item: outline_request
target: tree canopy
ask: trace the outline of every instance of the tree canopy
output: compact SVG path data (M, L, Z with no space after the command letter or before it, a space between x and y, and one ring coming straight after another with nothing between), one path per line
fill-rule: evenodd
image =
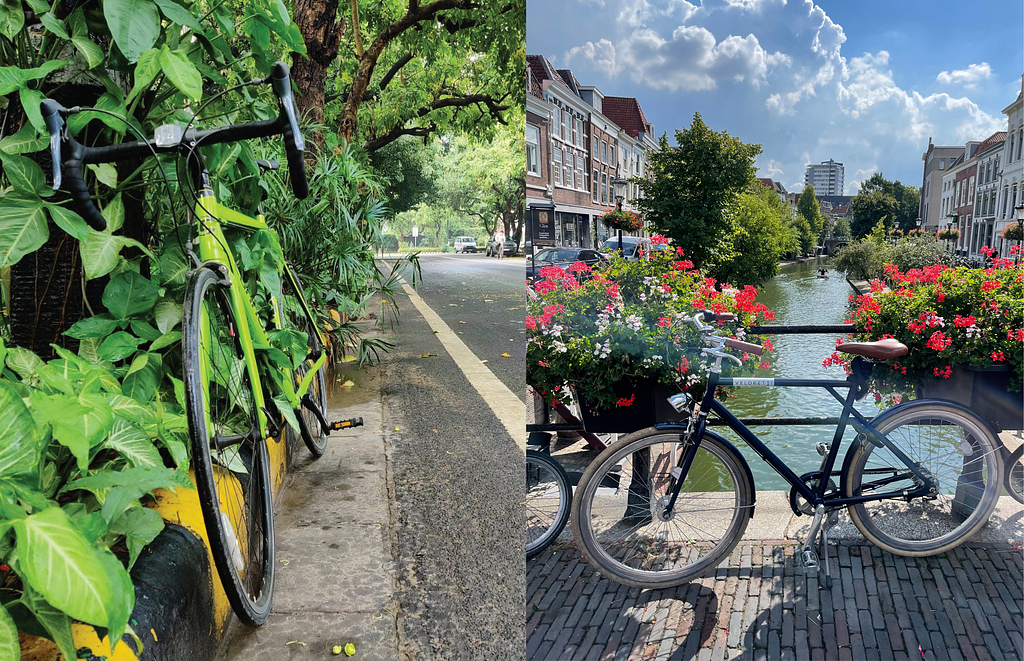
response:
M733 230L729 241L731 257L723 261L712 269L712 273L718 280L736 285L757 284L777 275L780 258L786 253L796 250L797 231L789 222L792 213L775 192L759 184L754 184L738 196L731 214L733 219Z
M806 221L806 232L802 232L800 238L801 246L804 252L809 252L814 245L818 245L825 223L825 219L820 209L820 204L816 196L816 192L812 184L807 184L799 197L797 207L799 213Z
M651 154L650 180L641 178L636 180L644 196L633 203L656 229L672 239L675 244L685 250L688 257L699 267L729 259L728 255L721 254L721 248L732 230L732 222L727 213L739 196L755 179L754 160L761 150L759 144L747 144L725 132L715 131L706 126L699 112L694 115L691 127L675 131L676 147L670 145L666 134L659 139L659 149Z
M864 182L859 193L850 201L853 214L851 229L854 239L867 235L878 222L882 221L886 229L898 228L905 232L916 228L916 222L919 212L919 190L916 186L905 185L898 181L890 181L884 178L882 173L876 173Z

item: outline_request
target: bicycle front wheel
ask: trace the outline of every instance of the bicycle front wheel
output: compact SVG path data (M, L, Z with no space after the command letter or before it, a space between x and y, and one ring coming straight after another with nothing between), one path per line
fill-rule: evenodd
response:
M559 463L548 454L528 449L526 459L526 493L524 501L526 524L525 550L527 559L537 555L551 544L563 530L569 518L572 495L572 490L569 477Z
M864 536L877 546L898 555L913 556L933 555L956 547L984 526L995 507L1002 487L1003 469L999 441L980 418L964 409L937 401L924 400L900 407L881 415L873 423L877 431L935 481L936 490L933 496L908 499L898 497L852 505L848 509L851 519ZM862 439L854 447L843 478L844 492L848 497L917 489L919 485L913 473L892 450Z
M321 416L325 421L327 415L326 366L325 362L317 370L310 383L308 390L296 412L301 437L310 452L316 459L325 453L328 440L328 432L321 423ZM286 314L293 326L302 330L307 334L307 359L302 362L295 371L297 383L304 378L315 361L312 357L318 357L325 349L321 344L316 329L314 320L308 318L298 303L297 297L304 297L304 292L293 269L289 266L290 278L285 278L283 284L286 308L291 308ZM297 291L291 292L291 281L295 281ZM290 301L289 296L296 298Z
M274 527L268 450L260 429L252 381L244 359L238 331L239 323L230 302L230 290L213 270L201 267L189 279L183 317L183 360L186 403L196 483L213 558L220 580L236 615L248 626L263 625L270 613L274 579Z
M626 436L603 451L587 470L578 484L573 504L572 529L585 557L608 578L633 587L658 589L676 586L700 577L718 565L731 552L745 531L754 502L754 488L734 449L720 436L706 431L671 513L665 512L674 479L671 472L679 462L685 447L685 434L648 428Z
M1012 453L1008 457L1005 468L1005 485L1008 492L1014 499L1021 503L1024 503L1024 445L1021 445Z

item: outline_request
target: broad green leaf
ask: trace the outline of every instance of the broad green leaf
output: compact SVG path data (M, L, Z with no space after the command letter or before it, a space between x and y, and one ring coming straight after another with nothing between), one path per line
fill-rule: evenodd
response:
M43 201L37 197L13 191L2 198L2 213L0 213L0 268L12 266L27 254L33 252L43 245L49 236Z
M117 613L123 598L120 593L123 589L111 574L99 550L93 547L59 507L52 507L14 522L19 568L33 588L55 608L82 622L107 627L119 618Z
M102 164L90 164L87 166L101 183L111 188L117 188L117 169L111 163L104 163ZM120 192L115 199L120 200ZM122 221L123 219L123 204L122 206Z
M148 350L155 351L176 344L180 342L182 335L180 331L172 331L163 335L152 343Z
M109 522L120 516L132 502L157 489L173 489L178 487L193 488L192 482L181 472L161 466L132 467L121 471L107 471L76 480L65 487L65 491L78 490L86 490L100 496L106 492L102 509L103 516Z
M105 113L84 111L69 117L67 124L69 129L74 135L78 135L85 126L94 120L99 120L118 134L123 134L127 131L125 122L115 116ZM121 117L127 116L127 108L121 93L118 89L116 93L108 91L103 93L93 106L107 111Z
M47 395L40 393L33 393L31 398L33 414L36 420L50 424L54 439L69 449L78 461L80 470L85 471L88 467L90 448L98 444L109 434L114 422L113 410L101 395L85 394L76 399L65 395Z
M106 233L112 233L117 231L123 226L125 213L121 193L117 193L113 199L103 208L102 213L107 222Z
M159 290L155 284L140 274L133 271L126 271L113 276L103 292L102 301L109 311L115 318L122 319L145 313L152 309L159 295Z
M20 0L4 0L0 5L0 33L13 41L16 36L24 26L25 22L24 12Z
M28 87L22 87L19 91L19 99L31 125L41 133L46 133L46 127L41 114L40 104L44 99L43 94L38 90L32 89Z
M93 279L110 273L117 265L121 249L127 246L133 246L141 249L149 254L148 250L141 244L133 239L119 235L115 235L104 232L98 232L90 229L85 241L80 242L79 249L87 279Z
M104 57L103 50L94 42L86 36L76 35L71 38L71 42L75 46L85 59L89 70L102 64Z
M160 49L152 48L142 53L139 57L134 70L134 85L127 97L126 102L130 103L152 83L156 76L160 71Z
M9 368L19 375L23 380L32 377L45 363L39 356L30 350L19 347L8 347L7 352L6 363Z
M27 82L43 78L52 72L68 64L67 60L52 60L44 63L39 67L24 69L14 66L0 67L0 96L9 94L25 86Z
M51 203L46 204L51 218L58 227L74 238L80 241L86 238L89 234L90 230L84 219L73 210Z
M53 190L45 183L45 176L39 165L33 161L23 156L0 152L0 162L3 166L4 174L17 191L44 196L53 195Z
M164 525L163 519L157 511L144 507L134 507L124 512L110 527L110 533L124 535L129 552L129 569L133 566L141 550L156 538L163 529Z
M149 353L145 367L125 377L122 384L122 394L142 402L149 402L154 398L162 376L162 359L160 353Z
M0 140L0 150L10 154L17 154L30 153L42 150L47 146L48 140L41 135L32 124L27 122L22 127L17 133L7 136Z
M72 325L64 334L77 339L94 338L103 338L107 336L117 328L118 322L108 315L104 314L85 318Z
M112 601L109 605L110 620L108 624L108 638L111 648L115 647L123 635L134 607L135 600L134 587L130 575L116 556L108 550L101 550L98 555L101 564L107 572L108 576L115 587ZM114 649L110 649L111 655Z
M95 364L102 362L97 353L98 347L101 341L100 338L85 338L80 341L78 355L89 362Z
M156 0L156 3L166 18L173 22L187 27L196 32L203 32L202 26L189 10L184 7L173 0Z
M158 339L163 335L160 331L147 322L140 319L133 319L130 324L132 332L136 334L140 338L145 341L153 341Z
M161 69L171 83L188 97L196 101L200 100L202 96L202 79L197 69L188 58L185 52L180 50L170 50L165 47L160 54Z
M128 376L143 369L148 363L149 358L147 353L143 353L135 357L125 376Z
M168 378L172 381L175 398L178 404L182 409L186 409L186 404L184 388L184 382L172 376Z
M107 337L101 344L98 350L100 357L108 361L115 362L126 358L135 352L142 340L129 333L122 331L118 331Z
M278 395L273 398L275 404L278 411L284 418L292 429L297 433L301 430L293 408L288 402L286 397L282 395Z
M175 463L178 468L187 470L190 461L188 447L185 441L178 437L170 434L165 434L161 439L161 441L170 454Z
M122 53L130 63L136 62L143 52L153 47L160 35L160 15L156 4L151 0L103 0L103 13L114 40Z
M51 12L47 12L40 17L40 21L46 29L62 38L63 39L68 40L71 38L65 27L64 21L58 18Z
M69 378L64 374L62 369L54 364L55 361L42 366L36 373L40 381L40 386L51 391L60 392L73 397L75 393L75 388Z
M21 397L7 382L0 380L0 411L4 412L0 420L0 478L7 478L12 476L33 473L38 467L40 450L40 430Z
M151 407L144 405L129 397L119 394L107 396L108 402L116 414L121 417L132 420L143 425L153 424L155 421L155 414Z
M0 604L0 659L7 661L16 661L21 658L21 650L17 628L14 623L10 615L4 606Z
M181 321L183 312L182 305L169 300L162 300L154 307L154 315L157 327L161 332L166 334L178 325Z
M73 659L77 656L71 629L71 619L64 613L55 608L32 589L31 585L24 585L20 602L33 614L37 621L44 629L48 637L55 643L65 659Z
M161 456L148 435L140 428L122 418L117 417L110 435L104 443L104 447L115 450L124 457L134 466L162 466L163 462Z

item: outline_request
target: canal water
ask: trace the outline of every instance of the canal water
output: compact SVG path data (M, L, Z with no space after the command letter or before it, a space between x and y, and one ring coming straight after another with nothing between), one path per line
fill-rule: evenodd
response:
M775 313L775 323L788 325L841 324L846 320L849 296L853 291L843 274L830 269L828 280L816 278L817 269L828 264L823 260L784 266L779 275L761 286L757 299ZM733 396L724 402L728 409L739 417L835 417L841 413L841 405L822 388L782 388L742 387L732 389ZM758 372L757 376L784 378L846 378L842 367L823 368L822 361L834 351L837 334L770 335L775 348L770 373ZM831 442L836 428L829 426L758 426L750 429L798 475L819 469L821 459L814 449L817 441ZM789 490L789 486L777 473L730 430L724 427L714 427L734 443L748 460L758 490ZM876 415L879 410L870 394L855 407L866 416ZM840 467L845 448L854 436L848 428L837 462L836 470ZM836 391L842 396L846 395L846 389Z

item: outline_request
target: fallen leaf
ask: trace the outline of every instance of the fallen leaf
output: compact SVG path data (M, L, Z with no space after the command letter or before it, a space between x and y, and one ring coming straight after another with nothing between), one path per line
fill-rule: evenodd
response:
M495 302L491 299L484 299L484 302L489 302L487 303L493 302Z
M460 324L467 324L467 322L463 321L462 322L461 320L457 322Z
M356 384L351 380L347 380L338 387L345 388L351 388Z
M287 641L286 645L295 645L306 646L307 644L308 643L301 641L297 640Z
M282 558L280 561L283 565L287 566L288 565L290 561L287 559L286 558Z
M501 357L506 358L510 358L511 356L508 352L504 352L500 354Z
M356 654L356 650L355 645L351 643L346 643L344 650L346 656L353 656Z
M485 360L481 360L482 365L483 364L485 364L489 361Z
M349 355L344 355L341 359L342 364L343 363L348 363L356 361L358 359L357 356Z
M424 358L435 357L439 354L433 353L425 353L421 355L421 358Z
M433 334L437 334L440 332L436 330L433 330L432 332Z
M343 649L341 645L336 645L332 647L332 654L336 655L340 655L341 654Z
M155 642L158 642L158 638L154 628L151 628L151 633Z
M397 425L394 429L395 433L396 432L400 431L400 427L397 427Z

